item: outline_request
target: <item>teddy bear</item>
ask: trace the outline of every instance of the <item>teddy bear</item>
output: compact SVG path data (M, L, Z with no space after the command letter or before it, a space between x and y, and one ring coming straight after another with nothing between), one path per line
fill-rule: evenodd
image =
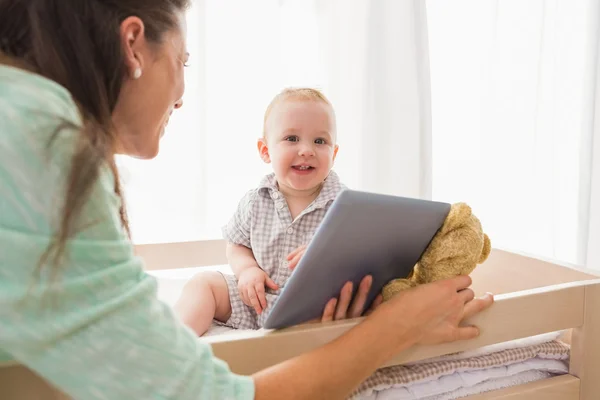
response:
M483 232L481 224L477 217L472 214L471 207L464 203L456 203L451 205L450 210L442 226L435 235L414 267L410 275L405 279L394 279L384 286L382 293L384 301L388 300L402 290L419 285L460 275L469 275L477 265L483 263L491 252L491 242L488 236Z

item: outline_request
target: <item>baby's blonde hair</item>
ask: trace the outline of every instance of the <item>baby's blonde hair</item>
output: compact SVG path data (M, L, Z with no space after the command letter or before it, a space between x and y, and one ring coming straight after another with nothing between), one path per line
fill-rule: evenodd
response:
M268 119L274 107L282 102L290 100L313 101L321 102L329 106L335 119L335 114L331 103L323 93L317 89L306 87L300 87L296 88L286 88L274 97L268 106L265 112L263 126L263 138L266 138L266 128Z

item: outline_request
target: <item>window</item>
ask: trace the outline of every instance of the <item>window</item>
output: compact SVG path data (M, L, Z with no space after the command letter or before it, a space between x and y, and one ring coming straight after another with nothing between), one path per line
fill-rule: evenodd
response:
M427 0L431 68L433 153L433 197L440 200L469 202L482 221L495 246L580 264L584 262L588 219L586 201L589 197L589 145L592 133L592 115L595 66L596 20L592 1L564 2L556 1Z

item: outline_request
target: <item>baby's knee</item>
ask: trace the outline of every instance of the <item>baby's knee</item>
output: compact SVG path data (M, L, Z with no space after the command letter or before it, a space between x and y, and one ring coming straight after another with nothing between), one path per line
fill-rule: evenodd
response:
M201 293L199 296L215 305L215 313L214 317L224 323L229 317L231 313L231 308L229 296L229 290L226 278L221 273L214 271L205 271L195 275L192 279L196 288L195 290Z
M203 271L196 274L190 279L186 285L186 288L194 291L199 290L209 290L212 292L221 291L219 290L227 289L227 285L225 279L220 272L212 271Z

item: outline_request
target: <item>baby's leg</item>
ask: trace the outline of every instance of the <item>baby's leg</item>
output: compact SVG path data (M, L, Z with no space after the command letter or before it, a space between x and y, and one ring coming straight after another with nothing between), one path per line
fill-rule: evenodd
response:
M213 319L217 319L221 321L227 321L231 313L231 308L227 284L223 275L218 272L213 271L199 272L187 282L180 297L174 306L175 313L179 316L183 323L189 327L199 335L204 334L211 325Z

